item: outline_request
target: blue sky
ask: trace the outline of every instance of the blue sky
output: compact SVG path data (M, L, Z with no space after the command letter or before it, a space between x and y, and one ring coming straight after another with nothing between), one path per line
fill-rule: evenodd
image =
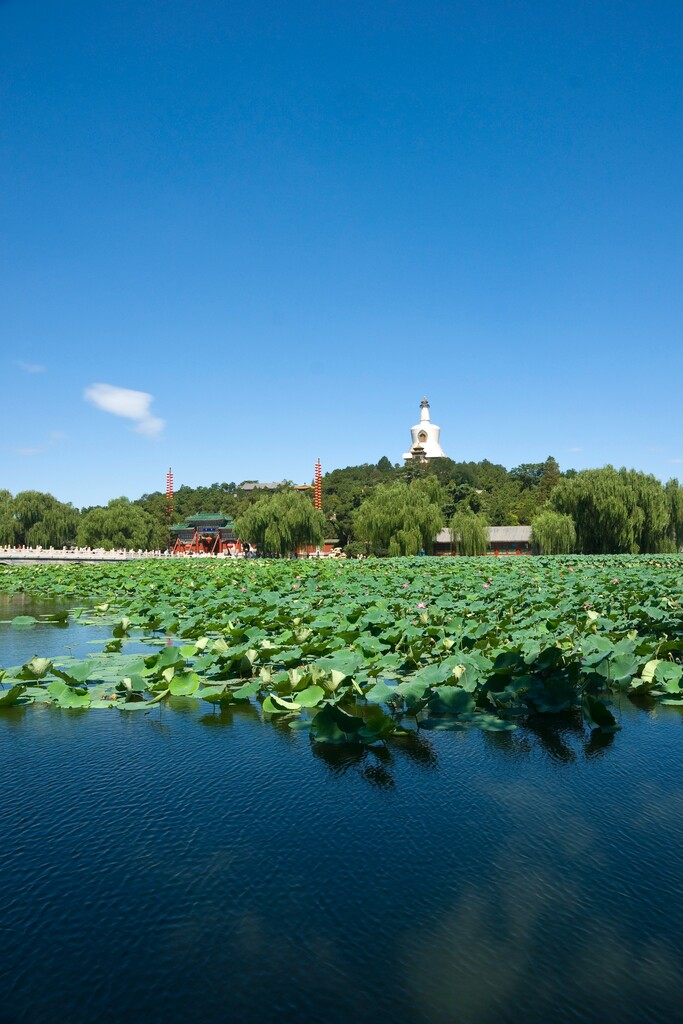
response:
M177 485L256 479L310 480L318 455L326 469L387 457L399 462L426 393L447 454L458 460L490 458L509 467L555 455L563 468L626 464L666 478L683 474L683 437L678 409L682 356L683 6L677 2L501 2L263 2L253 5L220 0L61 0L0 0L0 364L3 403L0 488L47 490L80 506L164 488L164 472L172 465Z

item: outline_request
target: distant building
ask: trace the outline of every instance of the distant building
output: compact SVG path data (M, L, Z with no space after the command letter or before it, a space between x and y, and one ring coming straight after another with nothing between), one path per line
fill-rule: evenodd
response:
M245 491L251 491L260 490L273 491L282 487L291 487L292 490L301 491L314 490L313 484L291 484L287 481L273 482L246 481L239 485L238 489Z
M440 445L440 427L430 421L429 402L425 396L421 403L420 422L411 428L411 449L403 455L404 460L415 460L423 462L436 458L442 458L446 457Z
M531 526L495 526L488 527L489 545L489 553L497 554L526 554L531 553ZM452 541L450 529L446 528L440 531L434 542L434 554L445 555L455 553L455 546Z
M245 481L239 485L238 489L246 491L261 490L275 490L284 485L287 481L273 482Z

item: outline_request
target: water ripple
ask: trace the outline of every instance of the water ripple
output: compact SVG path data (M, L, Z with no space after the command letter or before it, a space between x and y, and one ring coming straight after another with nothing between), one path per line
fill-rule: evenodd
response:
M434 1022L670 1022L678 1017L678 982L683 966L678 940L682 928L683 760L679 716L622 710L628 721L615 742L596 753L587 733L574 723L532 724L507 737L447 733L407 739L380 751L312 750L306 735L265 728L253 713L161 712L140 718L111 711L81 715L44 707L0 715L3 886L0 890L3 996L0 1023L143 1021L275 1021Z

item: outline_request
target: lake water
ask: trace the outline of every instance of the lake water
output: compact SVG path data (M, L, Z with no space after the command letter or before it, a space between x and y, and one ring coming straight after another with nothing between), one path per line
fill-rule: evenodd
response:
M40 599L27 594L0 594L0 668L22 663L35 655L52 658L66 655L85 656L101 648L112 635L111 627L107 625L83 626L78 619L70 618L65 625L44 621L44 617L69 608L68 604L49 599ZM37 621L31 626L13 625L12 620L17 616L33 616Z
M302 734L261 721L256 709L221 712L181 699L174 706L131 716L112 710L71 712L44 705L9 709L0 714L2 885L0 889L0 1024L135 1022L239 1021L406 1022L668 1022L680 1019L680 981L683 974L683 718L676 709L636 710L626 700L618 711L623 731L597 740L574 719L533 722L511 734L437 733L374 752L320 751ZM79 626L27 629L14 653L51 653L36 632L46 629L55 645L89 635ZM11 627L1 626L2 652Z

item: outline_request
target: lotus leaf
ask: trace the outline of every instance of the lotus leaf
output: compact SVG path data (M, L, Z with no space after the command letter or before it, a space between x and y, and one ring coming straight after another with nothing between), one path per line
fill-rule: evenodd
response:
M15 705L19 703L22 696L27 689L27 687L20 683L16 683L7 690L0 690L0 707L7 707Z

